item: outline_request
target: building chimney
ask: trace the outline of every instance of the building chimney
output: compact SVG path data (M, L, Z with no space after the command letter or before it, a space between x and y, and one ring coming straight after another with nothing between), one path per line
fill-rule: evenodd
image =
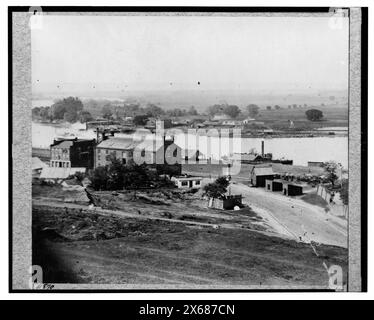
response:
M96 130L97 136L97 144L101 143L100 142L99 140L100 136L100 132L98 126Z
M261 156L264 157L264 140L262 140L261 143Z

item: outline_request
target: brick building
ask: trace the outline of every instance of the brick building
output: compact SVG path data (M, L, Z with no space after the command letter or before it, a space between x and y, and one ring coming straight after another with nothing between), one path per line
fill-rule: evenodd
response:
M76 139L71 139L55 140L53 144L50 147L50 167L58 167L62 168L77 167L84 167L88 169L93 168L94 164L94 150L96 142L96 139L88 140L74 138Z
M110 164L113 158L120 160L125 165L133 163L138 163L136 164L144 163L148 165L155 166L160 173L166 173L173 167L173 173L176 175L181 174L181 148L175 144L173 140L163 140L163 143L157 142L153 139L137 141L129 138L112 137L103 141L96 146L95 151L95 168L101 166L105 166ZM171 150L173 156L176 160L175 164L168 163L164 158L168 158L168 154Z

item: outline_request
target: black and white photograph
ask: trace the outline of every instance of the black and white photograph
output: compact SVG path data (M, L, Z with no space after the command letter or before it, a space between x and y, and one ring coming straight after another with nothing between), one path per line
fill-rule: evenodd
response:
M14 146L13 155L13 231L21 223L30 234L13 232L13 285L15 289L46 290L213 290L251 291L262 290L308 290L342 292L362 290L361 213L361 132L361 95L361 60L354 58L361 53L362 8L326 8L322 11L297 8L275 10L194 8L123 10L58 8L31 7L25 12L11 9L13 76L13 138L23 142ZM19 276L21 255L31 274Z

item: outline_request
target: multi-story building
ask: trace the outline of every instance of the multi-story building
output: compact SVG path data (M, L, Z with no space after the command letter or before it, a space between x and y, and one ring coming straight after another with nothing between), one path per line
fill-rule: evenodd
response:
M80 139L74 138L76 139L71 139L55 140L53 144L50 147L51 158L50 161L50 167L60 167L64 168L75 167L84 167L88 169L92 169L94 165L94 150L96 142L96 139L88 140Z
M113 158L120 160L125 165L136 163L138 164L143 163L156 167L158 171L162 172L167 171L165 167L166 166L170 168L174 165L174 167L176 174L180 174L181 170L181 148L175 144L173 140L163 140L163 142L152 140L154 139L135 141L130 138L111 137L98 144L95 149L95 168L101 166L105 166L110 164ZM170 163L166 160L170 157L173 157L176 163ZM172 152L172 155L167 153Z
M97 145L95 149L95 165L94 163L95 168L101 166L105 166L109 164L113 158L119 159L123 164L128 164L132 161L133 155L134 144L132 139L126 138L113 137L108 139L104 140Z

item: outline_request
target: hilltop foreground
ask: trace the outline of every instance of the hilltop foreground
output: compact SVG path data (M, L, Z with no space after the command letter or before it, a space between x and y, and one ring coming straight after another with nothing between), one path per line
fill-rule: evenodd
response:
M347 249L340 247L320 244L316 249L319 256L314 253L311 245L273 232L264 220L249 208L233 212L224 212L191 205L186 199L168 203L153 203L144 204L145 199L133 201L130 207L115 208L116 204L112 202L112 209L101 209L89 210L88 206L42 200L33 200L33 263L43 266L44 283L122 284L132 288L252 288L258 286L277 288L328 288L328 275L323 263L341 266L345 275L347 267Z

